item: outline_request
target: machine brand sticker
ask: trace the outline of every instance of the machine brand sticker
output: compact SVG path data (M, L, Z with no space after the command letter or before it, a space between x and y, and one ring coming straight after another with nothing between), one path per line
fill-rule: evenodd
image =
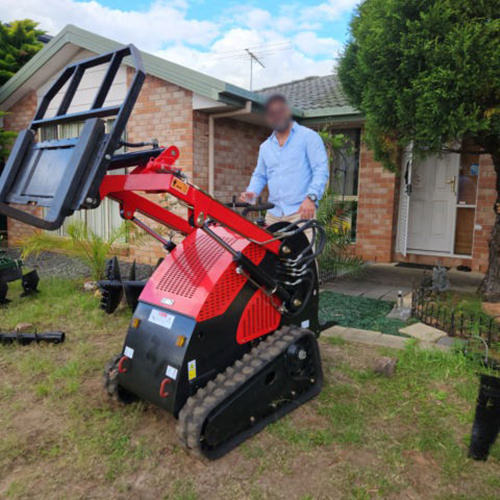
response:
M304 328L308 328L310 325L310 320L308 319L301 322L301 327Z
M124 354L124 355L130 359L132 359L134 354L134 349L130 347L126 346L125 345Z
M188 362L188 380L190 381L196 378L197 375L196 370L196 360L192 360Z
M171 329L175 319L175 316L173 315L157 309L152 309L148 319L149 322L153 323L168 329Z
M176 190L184 195L188 193L189 185L177 178L173 178L172 182L171 183L171 188Z
M178 373L178 369L170 365L168 365L166 371L166 376L172 379L172 380L176 380Z
M163 304L171 306L174 305L175 301L173 299L167 298L162 298L161 301Z

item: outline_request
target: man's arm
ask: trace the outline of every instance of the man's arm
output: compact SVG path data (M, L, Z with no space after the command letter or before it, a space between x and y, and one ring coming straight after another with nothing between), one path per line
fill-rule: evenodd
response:
M255 169L253 173L249 184L246 190L246 192L254 193L257 197L268 183L267 170L261 148L259 151L258 161Z
M315 195L319 202L325 190L329 175L329 171L328 156L322 138L316 133L312 133L307 142L306 149L307 156L312 172L312 179L307 192L308 195ZM304 219L310 219L314 216L316 208L316 203L306 197L303 201L299 209L300 216Z
M322 139L317 133L313 133L307 143L307 155L312 171L312 179L308 189L308 194L314 194L319 201L324 193L329 177L329 165L327 152Z

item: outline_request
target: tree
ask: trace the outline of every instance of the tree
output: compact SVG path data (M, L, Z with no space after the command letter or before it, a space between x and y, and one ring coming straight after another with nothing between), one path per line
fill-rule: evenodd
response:
M2 166L7 158L9 154L9 150L17 134L14 132L9 131L5 131L1 126L0 128L0 174L2 170ZM6 113L0 111L0 118L3 117Z
M43 43L38 38L46 32L37 29L38 23L28 19L14 21L9 24L4 24L0 22L0 86L7 82L25 63L43 47ZM0 172L9 153L9 149L16 135L14 132L6 131L0 127ZM6 114L0 111L0 118Z
M17 20L7 24L0 23L0 86L5 83L43 47L43 43L38 38L46 32L37 29L38 23L26 18L25 20Z
M489 247L489 267L481 289L488 299L500 299L500 209L500 141L500 3L495 0L367 0L359 6L350 26L350 38L340 59L338 73L345 92L350 100L366 117L366 140L376 159L392 170L397 170L399 150L412 142L414 153L421 156L442 151L462 152L468 150L491 155L497 176L497 202L494 208L496 214Z

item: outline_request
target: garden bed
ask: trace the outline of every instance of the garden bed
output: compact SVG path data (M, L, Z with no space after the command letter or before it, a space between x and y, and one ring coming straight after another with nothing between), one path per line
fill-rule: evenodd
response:
M364 297L346 295L335 292L327 291L320 292L320 306L319 315L321 324L328 324L332 322L341 326L378 331L383 333L401 336L399 329L407 325L407 322L401 320L396 318L388 318L386 317L393 308L394 302L387 301Z
M454 291L434 293L426 289L418 289L413 292L412 301L412 315L419 320L429 325L444 331L453 337L469 339L480 337L487 342L491 349L497 352L500 351L500 325L499 318L488 313L479 295Z

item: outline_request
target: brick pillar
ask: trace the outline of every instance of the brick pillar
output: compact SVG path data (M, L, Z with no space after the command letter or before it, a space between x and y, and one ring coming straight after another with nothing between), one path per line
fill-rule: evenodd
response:
M477 197L477 205L475 221L475 227L472 258L472 268L477 271L486 272L488 264L488 244L492 228L495 221L495 216L493 208L496 200L496 175L491 157L490 155L481 155L479 159L479 181Z
M397 178L395 174L389 171L373 159L372 153L362 141L360 155L357 227L356 254L367 261L386 262L391 262L392 249L395 238L395 226L393 222L394 212L396 208Z

